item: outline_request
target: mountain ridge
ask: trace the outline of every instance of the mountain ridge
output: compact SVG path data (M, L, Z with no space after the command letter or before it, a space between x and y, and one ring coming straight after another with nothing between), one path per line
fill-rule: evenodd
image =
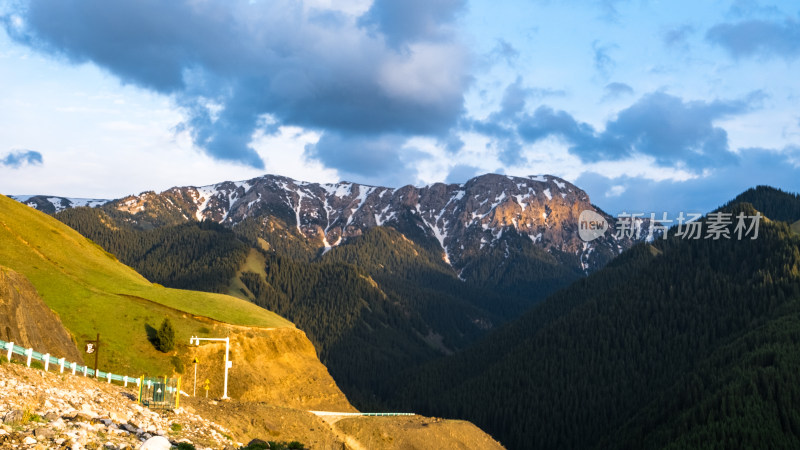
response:
M460 275L486 246L502 245L504 233L511 229L540 248L557 255L567 264L586 273L596 270L633 243L631 239L606 236L587 243L578 238L578 217L583 210L590 210L603 216L613 228L615 219L592 204L584 191L566 180L550 175L520 177L486 173L459 184L434 183L418 187L408 185L398 188L364 185L350 182L322 183L299 181L276 175L266 175L243 181L226 181L210 185L174 187L159 193L148 191L105 202L97 200L90 201L48 196L16 196L21 202L50 213L84 205L130 213L134 224L143 228L207 220L234 227L249 219L269 217L280 219L319 253L324 253L375 226L391 226L405 234L412 233L411 227L421 229L430 246L437 242L442 252L442 259Z

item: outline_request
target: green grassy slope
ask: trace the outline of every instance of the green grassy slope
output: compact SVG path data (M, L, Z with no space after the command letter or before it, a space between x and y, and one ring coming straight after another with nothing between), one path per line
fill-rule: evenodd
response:
M249 302L224 295L165 288L151 283L95 244L53 218L0 195L0 264L24 274L34 285L44 300L58 315L79 343L99 332L105 343L103 356L109 369L158 373L171 371L168 356L155 351L147 339L147 326L157 328L165 317L170 317L176 329L176 340L181 343L191 335L209 331L215 321L238 325L264 327L278 327L293 326L290 322Z

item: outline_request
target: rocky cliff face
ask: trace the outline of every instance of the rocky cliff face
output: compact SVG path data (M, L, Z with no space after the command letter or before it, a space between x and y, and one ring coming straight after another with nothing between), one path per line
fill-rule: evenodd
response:
M442 258L459 272L485 248L508 245L509 240L523 238L585 272L593 271L635 242L630 238L615 239L610 231L602 238L586 243L578 235L578 217L583 210L595 211L605 217L613 231L615 220L592 205L588 196L583 190L564 180L550 175L521 177L487 174L472 179L463 184L434 184L421 187L407 186L396 189L345 182L326 184L303 182L280 176L268 175L241 182L225 182L205 187L176 187L161 193L149 192L108 202L103 207L131 213L137 225L145 228L196 220L209 220L235 227L247 219L260 220L263 227L274 227L276 220L298 232L312 246L322 251L341 244L374 226L391 226L408 235L422 232L431 242L437 242L442 252ZM33 207L50 209L38 204L39 197L25 199ZM53 197L60 208L77 204Z
M0 338L4 340L26 348L32 348L43 353L47 352L54 356L83 364L81 355L72 339L57 316L44 302L28 279L23 275L0 265Z

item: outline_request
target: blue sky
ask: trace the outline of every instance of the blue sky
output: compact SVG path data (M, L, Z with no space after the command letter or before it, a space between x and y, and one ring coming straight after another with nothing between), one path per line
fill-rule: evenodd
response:
M751 186L766 184L800 192L800 4L790 1L529 0L525 1L433 0L225 0L11 1L0 4L0 192L110 198L180 185L200 185L273 173L310 181L331 182L342 180L389 186L463 181L477 174L492 172L514 175L555 174L579 185L606 211L708 211Z

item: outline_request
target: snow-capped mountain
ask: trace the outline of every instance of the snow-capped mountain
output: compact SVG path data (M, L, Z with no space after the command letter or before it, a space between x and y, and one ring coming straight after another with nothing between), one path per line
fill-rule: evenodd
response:
M108 199L74 198L40 195L11 195L10 198L49 214L53 214L69 208L86 206L91 207L102 206L112 201Z
M457 270L463 269L470 259L486 249L519 244L518 239L526 240L585 271L594 270L634 243L631 239L613 238L614 219L593 206L585 192L567 181L551 175L523 177L486 174L460 184L437 183L421 187L405 186L397 189L346 182L327 184L303 182L280 176L268 175L241 182L224 182L204 187L176 187L160 193L148 192L104 203L100 200L84 203L90 206L101 205L131 214L135 220L155 224L208 220L235 227L248 218L282 220L287 227L293 227L313 245L325 251L363 233L366 229L377 226L390 226L407 235L422 232L441 246L443 259ZM594 211L606 218L612 230L605 236L590 242L581 241L578 232L578 217L584 209ZM56 197L32 197L19 200L43 210L41 199L50 201L56 210L81 205L78 201Z

